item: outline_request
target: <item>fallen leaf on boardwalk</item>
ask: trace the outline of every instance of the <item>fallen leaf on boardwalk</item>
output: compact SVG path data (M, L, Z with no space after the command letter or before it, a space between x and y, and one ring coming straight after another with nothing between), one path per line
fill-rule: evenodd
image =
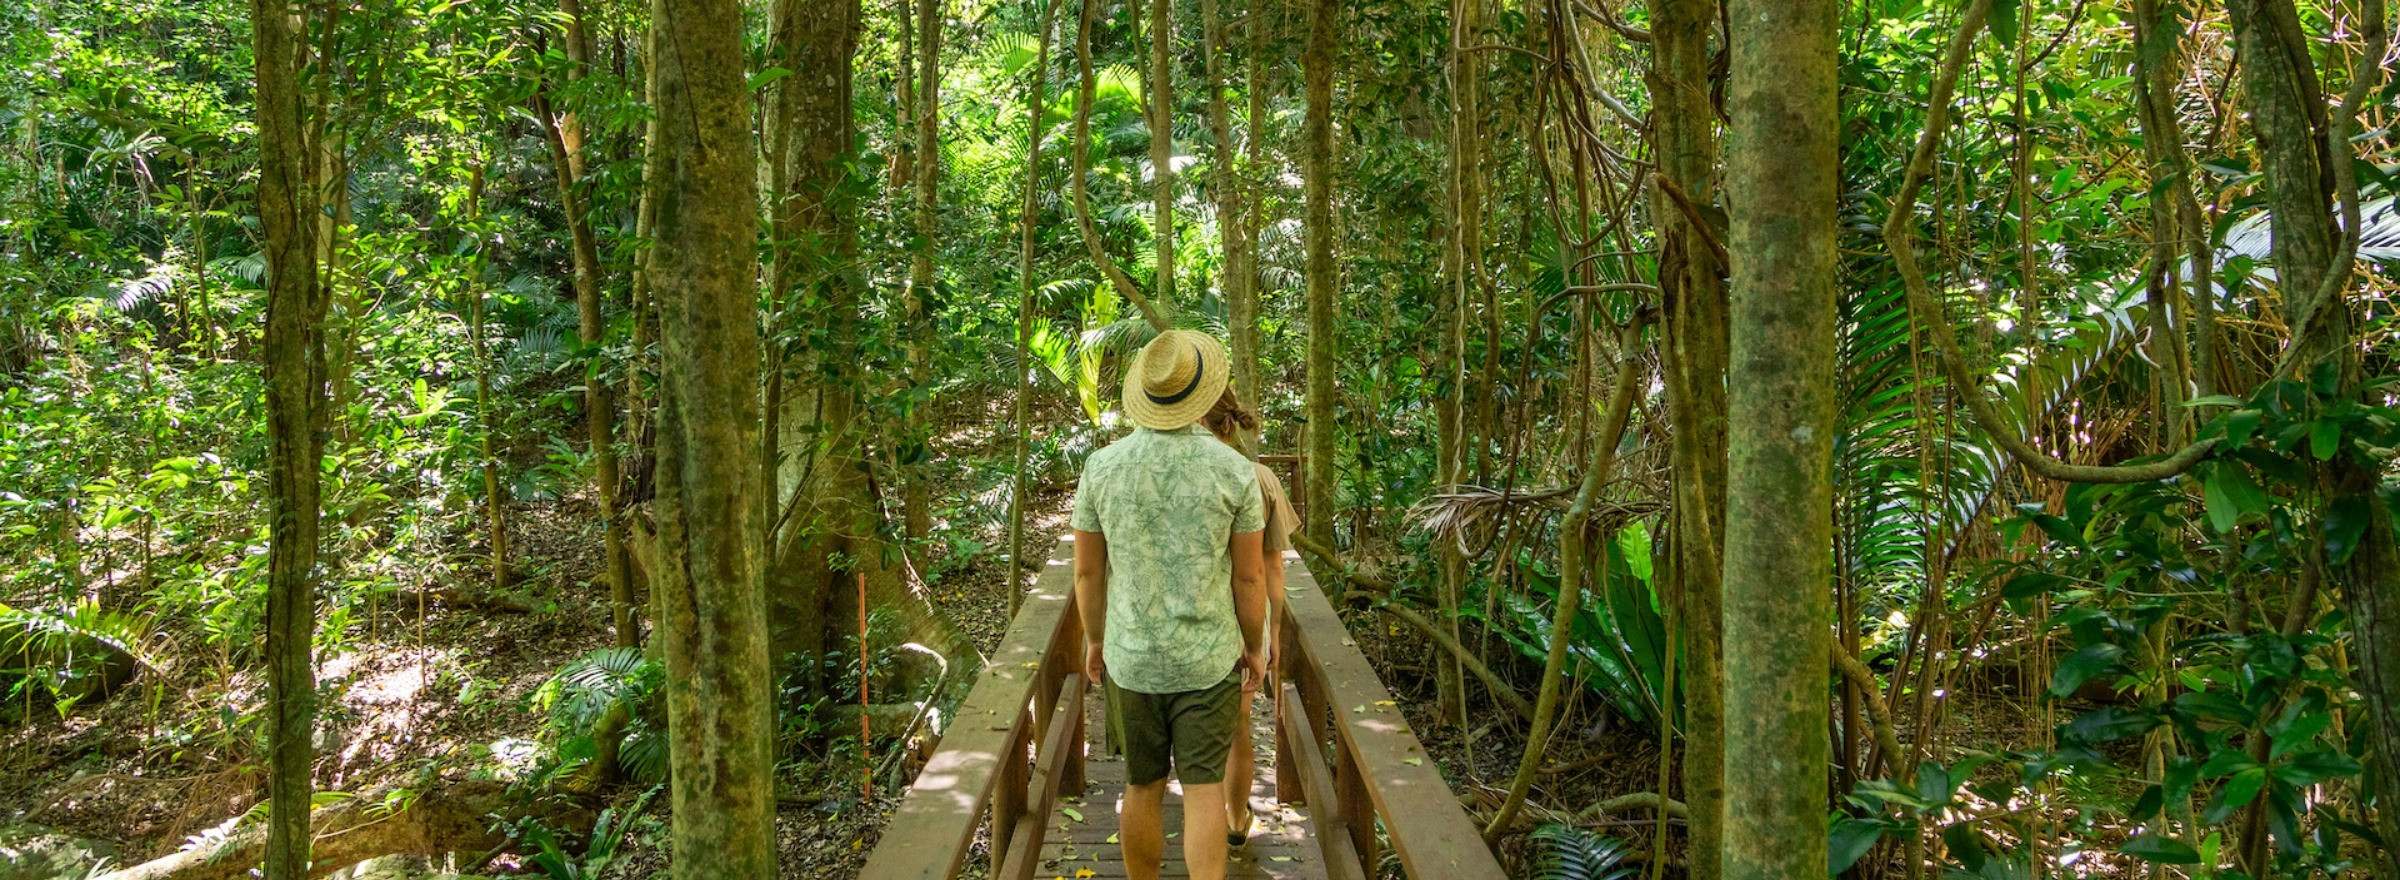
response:
M1413 766L1422 766L1424 762L1421 757L1413 757L1405 759L1402 763Z
M1166 834L1166 838L1176 838L1180 836L1180 832L1170 832Z
M1353 707L1352 712L1355 713L1363 713L1366 708L1364 704L1362 704Z
M1106 839L1105 843L1115 844L1119 843L1119 837L1117 833L1113 833Z
M1074 821L1079 823L1085 821L1085 817L1076 809L1069 807L1061 808L1062 813Z
M1397 705L1396 701L1392 700L1382 700L1378 701L1375 701L1374 705L1382 707L1393 707Z
M1270 857L1272 861L1283 862L1288 862L1293 861L1293 857L1279 855Z
M1075 878L1085 878L1097 876L1097 872L1092 869L1086 868L1078 868L1075 874Z

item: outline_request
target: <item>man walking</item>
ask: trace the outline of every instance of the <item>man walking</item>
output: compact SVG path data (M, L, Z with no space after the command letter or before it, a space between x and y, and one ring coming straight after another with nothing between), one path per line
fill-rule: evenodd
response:
M1243 692L1263 679L1263 502L1252 462L1199 425L1226 387L1229 368L1222 344L1204 333L1170 329L1143 348L1127 368L1122 402L1137 430L1089 457L1073 508L1076 593L1087 641L1086 674L1105 685L1127 762L1128 786L1119 822L1128 873L1136 880L1156 880L1164 854L1163 803L1170 768L1184 789L1184 856L1192 880L1222 880L1227 857L1226 759Z

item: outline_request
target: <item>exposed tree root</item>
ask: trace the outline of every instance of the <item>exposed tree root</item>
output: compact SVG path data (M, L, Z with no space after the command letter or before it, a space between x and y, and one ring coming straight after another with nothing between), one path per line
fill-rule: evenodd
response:
M482 853L508 844L508 837L487 827L488 815L538 818L553 827L577 835L587 833L596 819L593 811L578 803L561 799L544 799L528 803L510 796L504 783L485 781L440 782L395 812L382 812L382 800L355 799L314 811L309 877L316 878L372 858L403 854L433 855L448 852ZM264 837L253 830L101 876L98 880L228 880L248 876L264 855Z

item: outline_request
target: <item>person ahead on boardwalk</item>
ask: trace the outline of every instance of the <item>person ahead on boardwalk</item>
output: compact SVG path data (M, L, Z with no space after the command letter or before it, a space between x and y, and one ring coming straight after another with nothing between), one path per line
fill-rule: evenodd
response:
M1268 669L1275 667L1277 645L1276 628L1282 618L1285 599L1282 555L1291 548L1290 537L1299 520L1278 477L1264 464L1252 463L1264 504L1265 520L1262 541L1266 609L1264 613L1265 629L1261 642L1267 653ZM1245 710L1236 713L1226 775L1229 845L1240 846L1247 842L1254 818L1248 795L1256 772L1248 707L1260 689L1245 687L1240 701ZM1205 426L1228 447L1242 449L1241 436L1258 430L1256 413L1246 408L1234 388L1228 386L1202 421Z
M1226 760L1244 692L1255 689L1265 674L1262 538L1266 514L1253 463L1198 424L1225 391L1229 368L1222 344L1206 334L1171 329L1144 347L1126 369L1123 403L1136 431L1089 457L1072 507L1076 594L1087 643L1086 674L1108 688L1111 724L1120 734L1129 777L1119 827L1127 871L1136 880L1155 880L1164 855L1163 803L1170 770L1184 789L1184 857L1192 880L1222 880L1227 858Z

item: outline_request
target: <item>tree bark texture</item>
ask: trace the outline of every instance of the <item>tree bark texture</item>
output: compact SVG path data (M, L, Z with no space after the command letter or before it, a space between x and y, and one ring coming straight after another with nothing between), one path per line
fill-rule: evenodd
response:
M1654 187L1651 214L1660 229L1660 280L1664 337L1661 364L1674 430L1671 442L1674 547L1682 644L1685 722L1683 772L1685 800L1691 808L1689 870L1695 880L1712 880L1721 875L1720 842L1724 818L1724 679L1721 629L1727 434L1728 299L1715 250L1705 243L1712 231L1698 228L1672 196ZM1653 7L1650 86L1655 102L1652 125L1661 175L1696 206L1716 202L1718 148L1710 75L1709 44L1718 16L1717 0L1660 0Z
M1152 298L1161 305L1174 303L1176 234L1174 209L1175 175L1173 165L1173 123L1175 107L1173 93L1173 0L1150 0L1150 80L1146 92L1154 198L1155 270Z
M1223 257L1220 287L1228 312L1232 385L1246 402L1255 407L1262 399L1257 385L1256 364L1258 298L1254 284L1250 235L1246 228L1244 169L1238 168L1225 92L1225 57L1227 47L1217 0L1202 0L1208 117L1212 144L1209 181L1215 203Z
M742 9L732 0L661 0L657 5L661 191L652 266L661 312L662 386L656 515L661 559L654 617L664 642L673 808L673 865L682 880L772 877L777 871L772 772L773 680L768 654L758 491L760 339L755 296L756 181L749 92L742 65L723 62L738 55L743 38Z
M1307 317L1306 466L1311 482L1303 531L1321 544L1334 548L1333 525L1340 492L1336 448L1336 356L1338 267L1334 250L1333 174L1335 170L1332 104L1341 7L1338 0L1314 0L1309 5L1309 24L1302 58L1306 104L1303 129L1304 222Z
M916 241L913 245L905 318L909 384L922 391L931 380L931 346L935 331L930 310L936 282L935 253L939 236L940 106L942 27L946 19L942 0L917 0L918 43L923 54L917 65L918 85L915 106L916 165L913 183ZM910 538L921 538L930 532L930 495L925 469L920 461L902 467L904 520ZM908 446L928 442L927 409L923 402L908 406L903 433Z
M1838 427L1835 403L1836 321L1838 79L1836 30L1841 6L1831 0L1734 0L1729 11L1731 49L1727 189L1733 193L1728 253L1735 255L1730 299L1729 444L1724 571L1724 643L1745 646L1724 655L1725 753L1745 758L1726 762L1722 876L1742 880L1820 876L1827 864L1825 809L1830 755L1826 660L1831 646L1831 450Z
M312 654L320 518L325 376L324 324L329 305L316 260L322 182L314 172L314 144L323 134L323 107L304 96L301 81L310 16L281 0L252 0L253 47L257 64L258 143L261 155L258 204L268 269L264 367L270 442L269 475L270 517L266 639L269 814L263 851L265 876L271 880L300 880L308 876L315 700Z

